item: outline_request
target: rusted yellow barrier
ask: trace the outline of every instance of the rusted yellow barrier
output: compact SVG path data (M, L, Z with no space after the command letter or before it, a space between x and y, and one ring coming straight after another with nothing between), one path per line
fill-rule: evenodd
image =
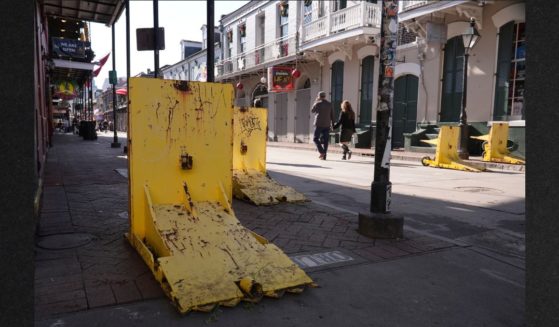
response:
M267 130L267 109L263 108L234 108L234 123L233 162L233 195L237 198L259 205L267 205L276 204L280 202L298 202L307 201L306 197L292 188L287 186L282 185L269 177L266 172L266 152Z
M513 164L525 164L525 160L512 156L508 150L507 146L508 140L508 134L509 126L508 122L493 122L491 126L490 132L488 135L476 136L472 136L472 138L484 141L483 146L483 161Z
M189 82L146 78L130 78L129 134L130 218L130 230L127 236L149 267L167 295L183 314L191 310L208 311L218 305L233 306L242 300L257 301L263 296L277 296L285 291L299 292L303 287L312 283L311 279L277 247L242 226L235 216L231 206L232 197L233 89L231 85L212 83Z
M428 166L440 168L477 172L484 171L484 167L462 161L458 156L457 147L458 149L458 142L460 134L460 129L456 126L441 126L438 138L436 139L437 143L435 158L432 160L428 157L421 158L421 161L424 166Z

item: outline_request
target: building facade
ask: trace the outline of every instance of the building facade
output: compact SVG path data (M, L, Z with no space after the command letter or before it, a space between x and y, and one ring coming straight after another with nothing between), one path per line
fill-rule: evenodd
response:
M406 30L415 34L418 38L402 42L397 49L397 65L395 71L395 107L393 117L394 124L393 137L395 142L406 143L406 148L411 149L421 145L420 141L433 126L459 123L463 87L462 82L463 75L464 51L462 35L468 26L471 18L475 19L477 29L481 37L470 53L468 68L466 113L471 135L487 134L491 121L509 121L509 147L517 155L525 155L524 141L525 119L524 83L525 69L525 1L506 1L424 1L400 1L399 22ZM470 152L481 151L481 145L472 140L470 144Z
M269 141L311 143L313 130L310 108L318 92L322 90L327 92L337 114L344 99L350 100L357 114L359 126L366 135L369 131L373 115L373 105L376 101L377 72L379 63L377 46L380 23L380 5L373 1L252 1L221 19L223 60L217 62L216 81L231 82L237 87L237 105L251 105L257 97L269 111L268 115ZM276 67L287 67L297 71L290 87L274 91L275 76L269 71ZM364 136L355 142L370 147L370 136Z
M201 29L202 33L202 42L189 41L185 40L181 41L181 50L182 48L181 60L177 63L161 68L161 74L164 79L186 80L193 81L207 81L207 37L207 26L203 25ZM219 31L219 27L216 27L214 37L216 41L215 48L215 61L221 61L221 51L220 44L221 34Z

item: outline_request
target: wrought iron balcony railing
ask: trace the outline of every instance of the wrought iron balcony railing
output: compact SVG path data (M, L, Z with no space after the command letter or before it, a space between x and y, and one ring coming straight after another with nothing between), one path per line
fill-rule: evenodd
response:
M381 13L379 5L362 1L360 4L339 10L335 12L329 13L324 16L304 24L302 30L302 43L304 43L315 40L321 37L326 37L339 32L362 27L373 27L380 28L380 23Z
M249 70L256 68L265 67L268 63L276 61L279 59L294 56L296 55L297 43L297 38L295 34L293 34L256 47L248 50L240 54L218 61L215 66L216 78L226 78L237 73Z

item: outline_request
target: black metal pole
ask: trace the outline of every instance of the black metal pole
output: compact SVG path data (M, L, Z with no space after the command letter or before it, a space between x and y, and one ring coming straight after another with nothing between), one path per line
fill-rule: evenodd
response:
M130 0L125 0L126 10L126 17L125 15L126 23L125 21L126 27L126 58L127 80L127 104L126 102L127 125L130 121L129 102L129 93L130 89L129 87L131 71L130 64ZM124 153L127 153L128 147L128 138L127 140L127 145L125 145L123 149ZM126 131L129 131L128 125Z
M391 137L393 100L394 96L394 75L397 40L397 31L391 31L389 26L398 26L398 0L382 1L381 7L382 11L380 33L381 39L379 51L380 55L380 66L379 87L378 91L379 103L377 110L375 145L374 179L371 186L370 213L360 213L358 232L366 236L374 238L403 238L403 218L392 215L390 211L392 185L390 181Z
M214 12L214 0L207 0L207 31L206 35L207 43L207 64L206 62L207 70L207 82L214 82L215 77L214 73L215 55L215 31Z
M158 0L153 0L154 30L154 78L158 78L159 62L159 50L158 43L159 45L158 34L159 25L158 18Z
M113 143L111 143L111 147L114 148L118 148L120 147L120 143L118 141L117 130L116 107L116 81L112 84L113 108L113 130L114 132ZM112 61L113 69L112 69L115 73L116 75L116 64L115 41L115 26L113 23L112 28Z
M127 84L128 86L128 80L130 77L131 72L130 67L130 1L126 0L125 4L126 6L126 17L125 15L126 23L126 54Z
M463 78L463 85L462 102L459 127L460 131L460 145L458 149L458 154L459 158L464 159L469 159L469 149L468 151L469 133L467 119L466 107L467 99L467 87L468 73L467 71L468 67L469 53L469 49L466 48L464 55Z

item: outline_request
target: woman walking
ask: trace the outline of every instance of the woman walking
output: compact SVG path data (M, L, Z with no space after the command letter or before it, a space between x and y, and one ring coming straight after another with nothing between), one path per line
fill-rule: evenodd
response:
M346 160L347 155L347 159L351 159L352 152L349 150L348 145L351 140L352 135L356 132L355 129L355 114L348 100L344 100L341 105L341 110L338 121L334 126L334 129L336 129L341 125L340 141L340 145L343 149L343 155L342 160Z

